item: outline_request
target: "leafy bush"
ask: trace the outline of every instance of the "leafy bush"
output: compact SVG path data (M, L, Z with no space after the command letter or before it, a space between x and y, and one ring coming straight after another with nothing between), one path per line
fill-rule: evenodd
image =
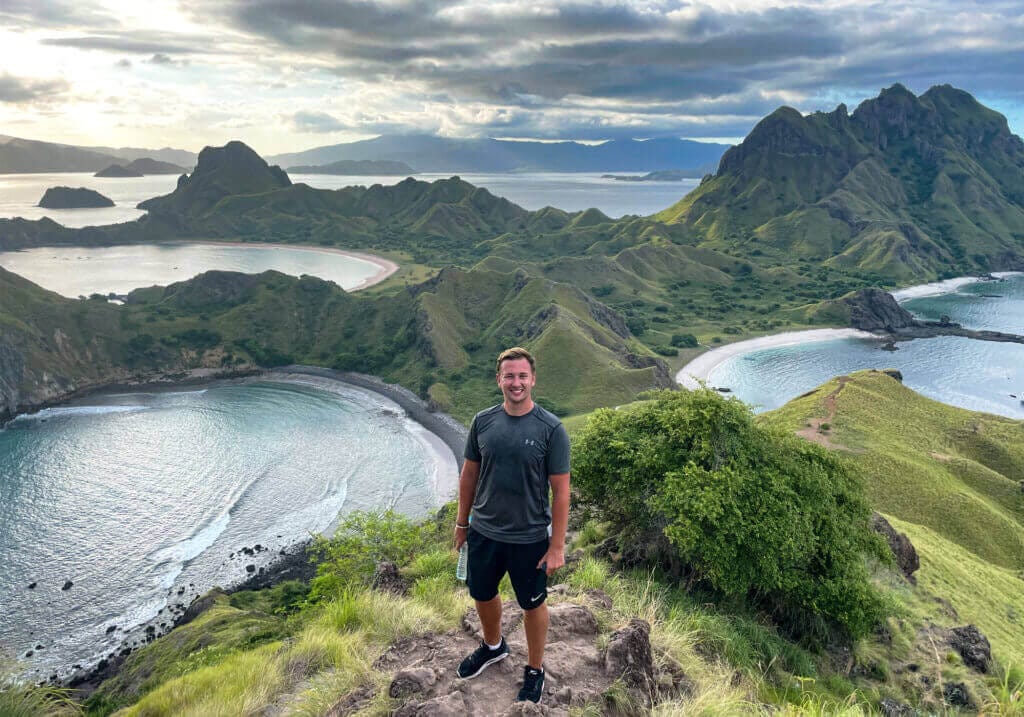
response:
M686 334L674 333L671 338L671 345L678 348L696 348L698 345L698 339L691 333L684 333Z
M599 409L576 437L574 448L574 483L583 502L611 525L624 555L634 560L659 560L680 575L703 581L726 596L752 599L792 627L816 623L842 626L853 637L866 635L885 614L884 601L869 583L865 555L891 560L885 546L869 529L869 508L851 464L822 448L784 432L755 425L751 412L736 399L725 399L708 389L690 392L657 392L645 401L623 410Z
M674 357L678 355L678 349L670 346L655 345L657 346L653 346L653 350L660 355L671 357Z
M424 532L431 529L431 523L417 525L408 518L389 509L380 514L360 511L349 514L339 526L333 538L315 537L309 550L318 564L316 577L311 581L309 597L310 603L337 596L349 587L369 584L379 561L391 561L400 566L407 564L424 544Z

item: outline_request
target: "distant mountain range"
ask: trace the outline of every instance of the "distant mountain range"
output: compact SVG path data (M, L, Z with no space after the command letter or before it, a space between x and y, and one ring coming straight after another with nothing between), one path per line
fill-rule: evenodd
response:
M728 145L696 142L682 139L614 140L598 145L587 145L574 142L552 142L449 138L426 135L391 135L363 141L320 147L300 152L267 156L268 162L286 167L301 165L322 165L343 160L386 160L404 162L421 172L434 173L505 172L549 171L553 172L648 171L675 169L693 169L716 165Z
M298 173L360 176L361 175L377 175L408 176L418 173L413 168L403 162L399 162L384 160L342 160L325 165L287 166L287 172Z
M0 173L94 172L98 172L114 164L119 164L145 158L189 168L195 165L197 155L188 151L166 148L157 150L140 148L83 147L0 135Z

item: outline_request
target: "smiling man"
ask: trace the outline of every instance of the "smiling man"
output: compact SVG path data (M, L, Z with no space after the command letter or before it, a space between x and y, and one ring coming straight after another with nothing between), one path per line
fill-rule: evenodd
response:
M462 679L476 677L487 667L506 658L510 651L500 630L502 607L497 585L506 572L522 609L529 654L518 699L539 702L544 686L543 658L548 628L546 578L564 564L565 536L569 510L570 450L568 435L557 417L534 403L531 393L536 381L535 360L526 349L515 347L504 351L497 357L497 381L504 398L503 402L474 416L465 448L465 461L460 478L458 514L454 531L456 550L468 541L469 553L467 584L481 620L484 638L479 648L461 662L457 672Z

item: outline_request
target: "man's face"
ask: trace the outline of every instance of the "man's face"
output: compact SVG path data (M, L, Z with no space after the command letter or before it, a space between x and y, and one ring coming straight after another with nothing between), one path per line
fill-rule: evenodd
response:
M510 404L520 404L530 398L532 389L535 384L535 376L528 360L523 358L520 359L509 359L502 361L500 370L497 376L497 380L505 400Z

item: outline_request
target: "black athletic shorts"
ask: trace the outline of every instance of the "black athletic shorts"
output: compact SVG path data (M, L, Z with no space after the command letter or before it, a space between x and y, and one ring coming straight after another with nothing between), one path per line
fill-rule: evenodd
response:
M495 541L470 528L467 535L468 549L468 569L467 584L472 598L479 601L489 601L497 595L499 583L504 574L508 572L519 606L525 610L533 609L544 603L546 596L547 575L545 569L538 569L537 565L548 550L549 542L548 538L532 543L520 544Z

